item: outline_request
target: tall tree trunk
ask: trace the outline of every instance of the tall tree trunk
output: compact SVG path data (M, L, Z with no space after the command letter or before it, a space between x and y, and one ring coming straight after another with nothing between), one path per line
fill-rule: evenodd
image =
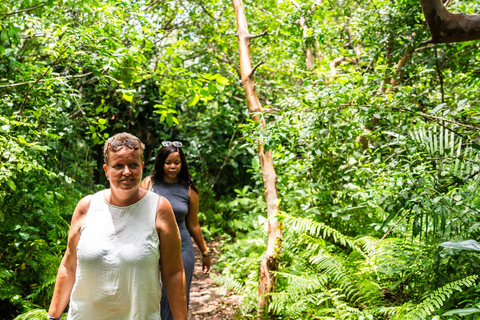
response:
M308 70L312 70L314 65L313 53L313 49L311 45L307 41L306 46L306 56L307 68ZM305 18L304 16L300 16L299 20L297 21L300 26L301 26L303 33L304 37L308 35L308 29L309 29L307 25L305 25ZM307 15L311 15L316 9L318 5L314 5L311 10L307 11ZM301 7L295 0L291 0L291 1L300 11Z
M392 77L390 82L391 86L390 87L386 89L385 93L390 93L393 89L393 88L401 83L403 78L404 72L403 68L409 63L412 57L414 50L415 49L413 45L407 45L405 49L405 52L402 58L401 58L397 64L396 71L397 71L396 76Z
M276 279L274 272L278 270L282 239L282 224L275 218L278 211L277 199L276 176L274 168L272 155L270 150L265 151L262 138L258 142L258 152L260 160L263 177L267 207L268 225L268 234L267 249L263 260L260 265L259 293L258 306L258 315L265 313L268 308L269 301L266 294L273 292L275 287ZM250 57L250 40L258 36L249 34L245 13L242 0L232 0L236 16L239 45L239 49L241 72L241 78L244 88L249 109L253 115L253 119L261 124L262 130L266 125L265 120L260 118L259 114L263 109L258 98L255 88L254 75L255 68L252 68Z
M314 63L313 54L313 50L309 45L306 50L307 64L307 69L312 71Z
M480 39L480 14L454 14L449 12L443 4L442 0L420 0L425 19L429 28L432 38L424 43L446 43L467 41Z
M316 56L319 64L321 64L322 60L322 53L320 49L320 46L317 39L315 42L315 46Z

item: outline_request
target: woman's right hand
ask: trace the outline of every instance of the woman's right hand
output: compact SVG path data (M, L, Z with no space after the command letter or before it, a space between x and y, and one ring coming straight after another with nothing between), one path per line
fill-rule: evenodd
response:
M208 255L202 258L202 270L204 274L208 273L210 270L212 265L210 255Z

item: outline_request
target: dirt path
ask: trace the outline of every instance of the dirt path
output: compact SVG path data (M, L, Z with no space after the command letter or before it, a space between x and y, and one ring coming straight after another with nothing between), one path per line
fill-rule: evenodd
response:
M202 262L200 250L194 245L195 250L196 262L191 286L189 310L189 319L194 320L201 320L205 319L214 320L234 320L233 315L240 302L240 297L220 286L214 283L213 279L210 278L208 274L204 275L202 271ZM219 244L216 240L207 244L214 254L212 257L213 268L211 272L215 272L215 264L219 251Z

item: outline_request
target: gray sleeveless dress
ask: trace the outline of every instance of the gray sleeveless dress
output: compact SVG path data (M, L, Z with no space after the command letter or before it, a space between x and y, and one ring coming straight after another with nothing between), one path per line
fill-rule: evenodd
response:
M188 308L190 287L193 274L195 262L195 257L193 245L189 231L186 229L185 218L188 212L189 195L188 194L189 188L188 183L184 181L180 181L176 183L167 183L163 181L159 182L155 181L151 190L153 192L166 198L170 203L174 212L178 227L180 232L182 244L182 258L185 272L187 297L187 306ZM161 320L171 320L173 319L165 288L162 289L161 308Z

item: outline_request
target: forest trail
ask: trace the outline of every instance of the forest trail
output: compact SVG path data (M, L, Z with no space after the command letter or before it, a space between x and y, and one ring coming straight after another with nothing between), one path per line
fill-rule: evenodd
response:
M194 272L191 286L188 318L192 320L201 320L205 319L214 320L234 320L233 316L240 302L241 297L223 287L216 284L209 274L205 275L202 271L202 262L200 250L194 245L196 259ZM212 269L210 273L215 272L216 263L219 251L219 241L212 241L207 244L214 254L212 257Z

